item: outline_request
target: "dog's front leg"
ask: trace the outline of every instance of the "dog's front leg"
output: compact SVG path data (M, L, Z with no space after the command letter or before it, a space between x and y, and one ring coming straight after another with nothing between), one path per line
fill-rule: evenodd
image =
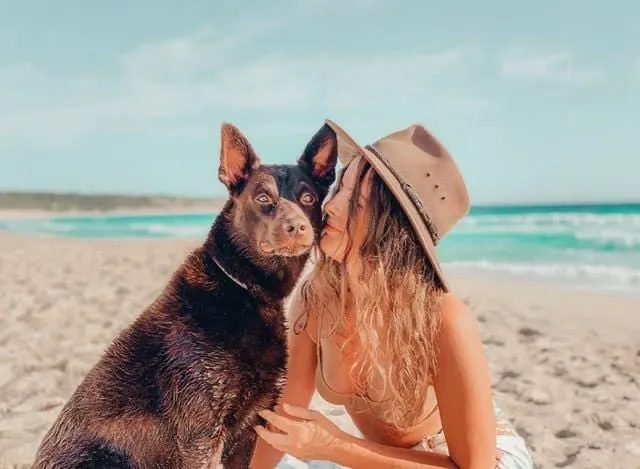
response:
M249 426L225 442L222 453L221 459L224 469L248 469L255 448L257 437L256 432Z

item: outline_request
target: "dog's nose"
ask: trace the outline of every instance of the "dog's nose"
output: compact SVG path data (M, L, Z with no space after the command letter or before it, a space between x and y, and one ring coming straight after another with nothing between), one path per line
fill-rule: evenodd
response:
M306 221L297 219L299 220L290 220L285 223L285 231L292 237L296 237L303 236L310 228L309 224Z

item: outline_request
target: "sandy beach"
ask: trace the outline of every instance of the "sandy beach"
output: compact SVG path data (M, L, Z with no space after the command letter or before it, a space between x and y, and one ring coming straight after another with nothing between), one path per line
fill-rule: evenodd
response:
M455 288L478 316L492 372L496 400L527 441L538 468L640 468L640 300L566 290L523 282L491 279L458 274L452 279ZM0 468L28 467L43 436L71 393L111 340L153 300L187 252L199 242L191 240L84 240L0 234L0 390ZM312 403L347 429L351 428L341 409L330 406L316 396Z

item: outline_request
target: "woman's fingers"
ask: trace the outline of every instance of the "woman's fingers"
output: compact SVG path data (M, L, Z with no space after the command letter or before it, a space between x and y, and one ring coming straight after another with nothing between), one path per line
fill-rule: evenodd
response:
M293 406L286 403L283 403L282 405L285 412L295 417L305 420L315 420L317 415L315 411L303 407Z
M256 425L254 429L260 438L273 447L277 449L286 449L288 441L286 435L272 432L260 425Z
M285 433L291 432L294 428L296 424L295 422L287 418L277 414L270 410L266 409L259 412L259 415L263 418L270 424L277 429Z

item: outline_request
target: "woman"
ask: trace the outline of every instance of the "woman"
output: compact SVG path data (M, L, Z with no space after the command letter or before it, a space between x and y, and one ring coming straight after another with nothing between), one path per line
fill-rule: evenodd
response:
M525 443L492 404L490 376L474 316L460 299L451 292L437 260L435 245L468 211L469 201L464 182L448 151L422 126L413 126L390 135L363 149L334 122L327 121L336 148L345 166L334 191L325 202L325 222L320 241L317 265L295 294L291 306L288 373L281 407L261 414L268 423L267 428L257 425L258 441L251 468L273 468L285 453L304 460L332 461L340 466L369 468L533 468ZM321 414L307 409L315 388L327 401L344 406L364 438L346 434Z

